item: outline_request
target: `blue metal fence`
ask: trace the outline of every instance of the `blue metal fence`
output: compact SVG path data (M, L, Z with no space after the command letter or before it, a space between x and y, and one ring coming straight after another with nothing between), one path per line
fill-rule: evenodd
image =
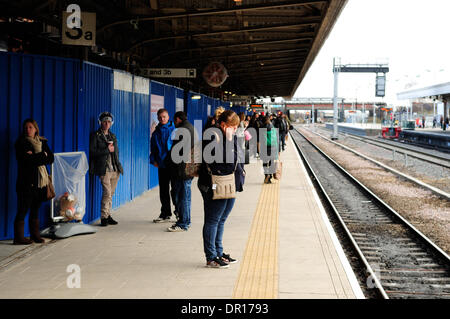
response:
M113 70L109 68L86 62L83 62L82 71L79 77L80 86L79 93L78 118L78 147L77 151L83 151L89 157L89 137L92 132L96 131L99 127L98 119L100 114L105 111L111 112L111 108L112 74ZM82 222L89 223L100 217L100 204L102 192L102 187L98 178L87 173L86 180L86 211Z
M21 133L22 122L27 118L34 118L38 123L41 135L46 137L51 148L55 152L64 152L71 151L76 148L77 130L78 75L80 68L80 64L77 60L18 54L0 52L0 108L1 112L0 129L1 134L0 145L0 239L8 239L13 237L13 223L17 209L17 199L15 187L17 176L17 162L15 156L14 144ZM48 219L49 202L41 206L39 214L41 225L45 226ZM28 226L25 226L25 234L29 233Z
M99 128L98 117L101 112L110 111L115 115L115 123L111 130L117 135L119 147L119 157L124 168L124 175L120 178L112 206L116 208L140 195L147 190L158 185L157 169L149 164L151 112L152 97L164 98L164 107L168 109L171 120L176 110L184 109L190 121L200 120L205 124L209 104L212 114L219 105L226 107L228 103L202 95L202 100L191 100L192 92L187 93L187 97L182 89L134 76L125 72L78 60L53 57L0 52L0 145L0 240L13 238L13 223L17 208L17 198L15 188L17 173L14 144L21 132L21 125L26 118L33 118L38 122L41 134L49 139L49 146L55 153L60 152L83 151L89 156L89 135ZM100 217L101 186L98 178L87 174L86 181L87 203L83 223L91 223ZM45 203L40 210L41 228L46 227L48 221L49 203ZM24 232L29 233L27 226Z

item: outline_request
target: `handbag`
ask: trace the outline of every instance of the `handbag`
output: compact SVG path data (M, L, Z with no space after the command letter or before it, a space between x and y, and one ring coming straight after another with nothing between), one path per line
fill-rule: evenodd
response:
M237 166L237 162L232 174L224 175L216 175L212 174L211 169L210 171L209 165L206 165L208 171L211 176L212 184L213 196L213 200L226 199L236 198L236 192L235 175L234 173Z
M52 179L50 175L48 175L48 183L46 187L47 191L46 196L46 200L50 200L54 198L56 196L54 188L52 181Z
M188 177L192 177L192 178L200 176L199 175L201 164L201 154L202 150L201 145L197 145L197 146L191 149L190 160L189 162L185 163L185 175Z
M275 162L276 164L276 171L274 175L274 178L277 180L281 180L282 174L282 163L283 165L282 161L279 160Z
M252 135L246 130L244 132L245 140L248 141L251 139L252 139Z

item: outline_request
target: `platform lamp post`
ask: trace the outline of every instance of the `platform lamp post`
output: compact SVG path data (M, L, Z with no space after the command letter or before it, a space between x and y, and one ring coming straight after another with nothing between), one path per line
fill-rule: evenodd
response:
M339 67L337 64L337 58L334 58L333 61L334 84L333 107L334 114L333 117L333 134L331 139L334 140L338 140L338 100L337 102L338 96L338 83Z

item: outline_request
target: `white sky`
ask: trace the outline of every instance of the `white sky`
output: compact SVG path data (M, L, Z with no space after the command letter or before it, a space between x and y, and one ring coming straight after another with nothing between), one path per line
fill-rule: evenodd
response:
M375 63L381 60L389 62L390 71L387 75L386 95L384 99L375 97L375 73L339 73L339 96L349 100L385 101L389 104L398 105L404 105L408 101L397 101L396 93L412 88L421 87L443 82L450 82L450 0L349 0L329 36L297 91L293 97L333 97L333 76L332 69L334 57L340 57L343 63Z

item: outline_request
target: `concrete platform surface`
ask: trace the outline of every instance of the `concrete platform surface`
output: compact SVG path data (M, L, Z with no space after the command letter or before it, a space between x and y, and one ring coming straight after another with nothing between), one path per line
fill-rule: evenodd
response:
M315 194L293 145L290 141L286 150L281 157L284 164L282 180L271 185L263 185L262 162L254 160L246 168L247 174L244 192L239 194L234 207L225 225L224 250L240 261L226 269L210 269L205 267L202 238L203 216L203 202L195 180L192 185L192 225L188 232L172 233L166 230L172 223L155 224L151 221L158 216L160 207L158 188L154 189L114 211L112 215L120 223L114 226L98 227L98 233L67 238L29 247L11 245L9 240L0 244L0 298L102 298L209 299L248 298L241 294L250 289L256 293L250 298L310 298L343 299L361 297L361 293L347 262L342 259L343 252L334 236ZM265 295L258 294L264 284L269 287ZM258 243L265 243L262 249Z

